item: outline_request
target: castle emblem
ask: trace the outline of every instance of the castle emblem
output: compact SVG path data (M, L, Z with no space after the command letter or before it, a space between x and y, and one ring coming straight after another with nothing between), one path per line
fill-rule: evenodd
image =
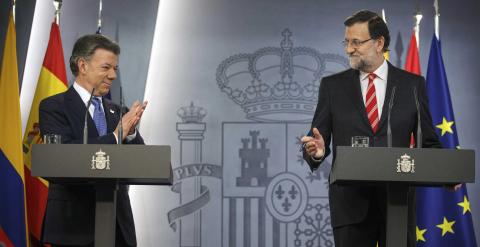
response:
M269 180L267 173L268 159L270 155L270 150L266 148L267 138L258 138L260 131L249 131L251 139L247 138L242 138L241 141L243 145L239 152L239 156L241 160L241 177L237 177L237 186L266 186ZM248 147L248 145L251 141L251 147ZM260 142L260 147L258 147L258 142Z
M412 159L409 155L405 154L403 155L402 155L400 159L397 159L397 173L415 173L415 168L414 159Z
M94 170L110 170L110 163L109 156L104 152L100 149L99 151L95 153L92 157L91 169Z

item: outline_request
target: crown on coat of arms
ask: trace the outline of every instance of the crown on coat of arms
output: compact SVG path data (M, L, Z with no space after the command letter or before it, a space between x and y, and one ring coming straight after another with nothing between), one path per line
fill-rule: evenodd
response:
M291 38L292 32L288 29L284 29L282 33L283 38L280 43L280 47L267 47L259 49L252 53L244 53L231 56L221 62L217 69L216 77L217 83L222 92L226 93L230 99L242 107L246 114L248 119L265 122L276 121L309 122L315 110L318 97L318 89L322 77L345 69L349 67L348 59L337 54L321 53L310 47L295 47Z
M196 107L192 101L189 106L185 106L180 108L177 112L177 115L181 118L184 123L197 123L202 121L203 119L207 114L206 110L204 108L197 106Z
M107 154L105 152L100 149L98 149L100 150L96 152L95 155L101 157L103 157Z

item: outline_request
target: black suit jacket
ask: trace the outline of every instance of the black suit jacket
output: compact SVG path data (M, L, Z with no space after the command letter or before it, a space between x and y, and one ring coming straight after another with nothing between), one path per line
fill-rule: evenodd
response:
M47 206L43 223L42 238L44 242L65 245L71 244L84 245L94 242L95 193L93 186L65 185L50 182ZM41 135L50 134L61 134L63 143L83 143L83 129L86 107L80 96L72 86L67 91L47 98L40 103L39 118ZM88 114L88 143L105 144L117 144L113 133L119 121L120 107L107 99L103 99L103 104L107 125L107 135L99 136L92 118ZM120 186L117 196L117 223L126 242L132 246L136 246L136 240L134 224L127 187ZM138 131L136 137L126 144L145 144Z
M366 111L361 92L359 74L358 70L351 69L323 78L320 87L318 103L312 123L312 128L316 127L324 138L326 146L325 157L331 153L329 145L332 140L333 154L333 163L335 163L337 146L351 146L351 136L369 136L369 145L375 147L387 147L387 125L388 105L392 92L392 88L396 87L393 107L391 113L392 145L396 147L409 147L411 133L416 133L417 123L417 111L413 91L413 87L417 88L420 109L423 147L441 147L433 127L428 105L424 78L399 69L388 63L388 73L386 93L379 126L375 135L368 120ZM367 215L368 210L372 203L378 203L379 208L384 208L385 204L384 190L376 186L347 186L334 184L329 187L329 196L332 227L338 227L363 221ZM409 225L415 225L414 193L410 193L410 200ZM322 163L313 159L309 155L304 152L304 157L313 171Z

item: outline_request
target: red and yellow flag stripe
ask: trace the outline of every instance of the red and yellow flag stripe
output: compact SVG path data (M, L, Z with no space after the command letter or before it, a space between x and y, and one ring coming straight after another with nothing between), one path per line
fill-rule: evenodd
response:
M25 166L25 182L27 194L27 209L30 237L30 242L36 242L40 239L42 223L45 210L48 193L48 182L42 179L31 176L31 151L32 145L41 142L41 138L39 128L39 103L45 98L63 92L67 89L67 79L62 45L59 27L56 23L52 23L48 45L35 92L23 140L23 154Z

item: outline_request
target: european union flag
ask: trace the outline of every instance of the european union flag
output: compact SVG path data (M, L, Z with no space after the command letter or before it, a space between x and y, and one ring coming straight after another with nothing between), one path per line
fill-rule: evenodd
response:
M472 247L477 247L470 208L470 204L467 193L467 189L464 184L461 189L455 192L447 190L443 188L417 188L417 246L434 247L451 247L455 246ZM440 140L444 148L458 148L459 146L456 127L447 80L442 57L440 42L434 34L431 45L427 73L427 90L430 102L430 110L432 115L433 125L437 131Z

